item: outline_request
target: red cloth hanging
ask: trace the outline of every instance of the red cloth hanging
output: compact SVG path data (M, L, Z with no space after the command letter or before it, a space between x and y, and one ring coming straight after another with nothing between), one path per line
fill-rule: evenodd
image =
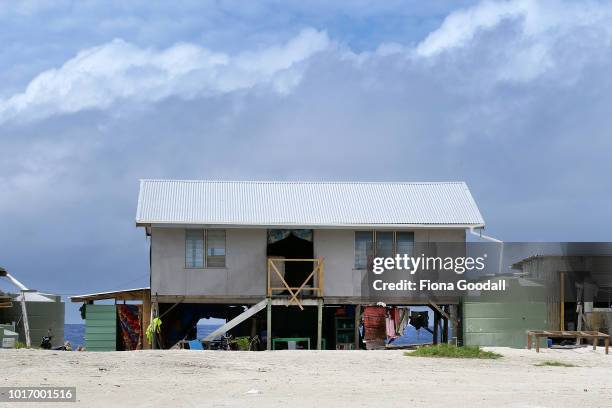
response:
M386 339L386 308L377 306L366 306L363 311L364 337L365 340L382 340Z

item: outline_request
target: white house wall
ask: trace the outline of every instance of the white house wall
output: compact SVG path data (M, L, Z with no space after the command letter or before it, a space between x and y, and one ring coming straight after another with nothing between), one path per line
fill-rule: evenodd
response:
M151 291L160 295L211 296L226 296L230 297L249 296L265 296L267 275L266 262L266 229L226 229L226 268L185 269L185 230L177 228L153 228L151 232ZM325 266L324 296L359 296L361 292L361 282L366 272L354 269L354 230L321 229L314 231L314 249L315 257L324 258ZM465 231L461 229L415 230L415 242L465 242Z
M325 267L325 277L324 296L361 296L361 283L365 278L366 270L355 270L354 265L354 230L340 230L326 229L324 230L316 230L314 234L314 245L315 257L324 257ZM465 231L461 229L451 230L415 230L415 242L465 242Z
M167 295L201 295L218 296L241 295L258 295L265 296L266 286L266 230L256 229L226 229L226 268L207 268L199 269L185 268L185 229L154 228L151 235L152 255L151 278L151 285L152 293Z

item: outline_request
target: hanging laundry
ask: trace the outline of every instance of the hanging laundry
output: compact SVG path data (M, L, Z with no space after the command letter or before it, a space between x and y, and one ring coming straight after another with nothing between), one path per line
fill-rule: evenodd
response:
M137 350L142 349L141 322L142 310L142 305L118 304L117 307L117 312L119 320L121 332L121 337L123 344L124 350Z
M418 330L423 327L427 329L428 327L429 315L427 311L413 311L410 316L410 324L417 330Z
M407 311L405 308L393 306L387 309L386 318L386 332L387 340L392 341L402 336L407 323L406 315Z
M395 312L394 308L393 308L386 310L386 320L385 318L386 334L387 340L393 340L397 338L398 337L396 333L395 320Z
M365 341L372 340L384 340L386 337L386 308L375 306L366 306L363 311L364 337Z
M409 313L410 309L406 307L398 307L397 310L398 310L399 320L396 320L396 333L401 336L403 335L405 330L408 325L409 319Z

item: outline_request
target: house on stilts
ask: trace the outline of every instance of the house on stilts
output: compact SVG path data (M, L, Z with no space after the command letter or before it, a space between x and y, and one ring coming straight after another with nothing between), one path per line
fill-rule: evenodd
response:
M160 335L156 337L154 347L168 348L195 337L197 322L203 318L221 318L227 323L203 340L211 340L229 331L236 335L263 334L264 348L271 349L302 342L312 349L352 349L360 346L359 322L363 308L377 303L363 290L369 263L374 256L392 256L409 251L415 244L433 242L465 243L467 229L484 228L484 221L466 184L462 182L252 182L165 180L141 180L135 225L142 227L150 242L150 299L146 299L144 313L162 319ZM448 324L457 324L457 312L453 304L430 303L435 317L444 323L433 341L448 339ZM387 300L387 306L423 304L422 299L413 299L408 295Z

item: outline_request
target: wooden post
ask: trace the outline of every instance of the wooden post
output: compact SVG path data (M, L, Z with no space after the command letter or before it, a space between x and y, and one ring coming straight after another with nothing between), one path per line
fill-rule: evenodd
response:
M156 294L155 296L152 300L151 315L151 321L156 317L159 315L159 305ZM153 349L158 349L157 333L154 332L152 338L152 343L151 348Z
M532 342L531 336L531 332L529 330L527 333L527 350L531 350Z
M150 324L151 320L151 296L149 290L142 290L142 326L141 330L142 340L143 349L151 349L151 344L149 344L146 338L146 331Z
M323 300L324 299L321 298L317 299L317 301L317 339L316 349L321 351L322 343L322 331L323 309Z
M439 318L439 313L434 308L434 319L433 338L433 343L434 345L438 344L438 338L439 324L440 316Z
M251 337L255 337L257 334L257 320L255 316L251 318Z
M448 333L449 331L449 319L447 318L443 318L442 340L443 343L448 343L449 339ZM444 306L444 308L447 313L447 316L449 311L447 306Z
M459 346L463 346L464 342L464 337L463 314L463 303L458 303L456 311L457 311L456 318L457 332L456 330L457 341L457 345Z
M26 291L22 290L21 293L21 307L23 323L25 339L26 341L26 347L29 348L31 347L31 340L30 333L29 322L26 305Z
M267 263L268 263L267 268L267 296L270 298L272 296L271 283L271 266L272 260L268 258Z
M267 331L266 350L270 351L272 348L272 303L270 298L267 305Z
M355 350L359 350L360 348L359 333L359 326L361 319L361 304L360 306L359 304L355 306L355 318L354 322L355 330L354 329L355 342L354 346Z
M323 297L324 281L324 259L320 257L319 262L319 282L318 287L319 285L318 291L319 297Z
M576 331L580 332L583 328L582 323L583 325L583 303L582 303L584 299L583 294L583 287L581 286L577 288L576 304L577 302L577 314ZM580 345L582 341L582 337L577 337L576 342L577 345Z
M452 333L452 335L455 339L455 345L459 345L459 335L458 331L459 327L458 322L458 305L450 305L449 308L450 322Z
M559 275L560 279L560 329L561 331L565 330L564 313L564 309L565 307L564 302L565 288L564 290L565 278L565 273L561 271Z

